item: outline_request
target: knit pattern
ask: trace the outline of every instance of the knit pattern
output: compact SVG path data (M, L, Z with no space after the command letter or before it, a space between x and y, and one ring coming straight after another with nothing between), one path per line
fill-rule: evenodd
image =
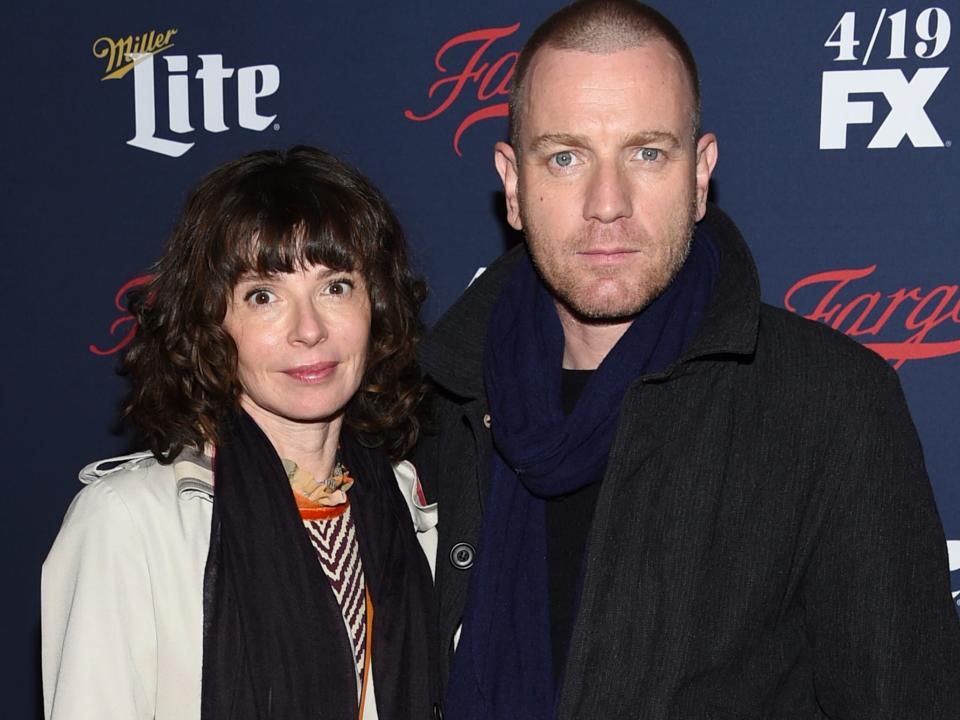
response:
M339 605L353 646L358 673L362 676L365 661L366 623L365 583L354 523L349 505L344 513L328 519L304 520L304 524Z

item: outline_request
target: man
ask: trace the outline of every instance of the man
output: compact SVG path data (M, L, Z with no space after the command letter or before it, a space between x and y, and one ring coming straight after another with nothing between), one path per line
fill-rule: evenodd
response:
M717 156L716 137L699 132L699 82L691 52L675 28L654 10L627 0L585 0L559 11L533 34L518 61L512 94L510 143L497 143L494 159L505 189L507 219L527 240L488 269L437 325L421 346L421 360L438 387L438 435L421 448L420 466L439 498L441 517L437 580L447 719L514 718L955 718L960 712L960 628L950 600L944 539L915 432L894 373L879 357L830 329L761 303L755 267L735 225L706 199Z

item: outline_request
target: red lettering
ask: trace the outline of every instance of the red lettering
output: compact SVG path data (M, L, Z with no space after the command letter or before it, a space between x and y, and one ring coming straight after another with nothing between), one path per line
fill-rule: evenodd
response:
M957 286L939 286L929 293L914 309L907 318L905 324L908 329L921 329L925 335L930 330L949 318L949 314L941 316L943 311L957 293ZM938 294L945 295L933 312L924 319L919 321L919 315Z
M960 340L955 341L922 343L907 341L899 343L868 343L864 346L880 354L884 359L897 361L893 367L898 370L907 360L915 360L937 358L960 353Z
M503 28L490 28L464 33L449 40L441 46L435 57L435 66L442 75L448 71L443 63L443 58L447 51L456 46L477 41L482 41L478 48L472 54L464 67L459 73L435 81L428 90L428 97L432 99L435 92L445 85L452 85L451 91L441 103L432 111L423 115L418 115L408 108L404 113L407 119L421 122L435 118L447 110L458 98L469 79L477 82L483 74L490 67L488 63L478 66L482 56L496 40L513 34L519 27L519 22L511 26Z
M800 280L788 290L784 299L785 308L792 312L799 314L791 302L792 297L798 290L813 285L826 282L836 283L834 287L826 293L813 311L803 316L809 319L820 321L827 323L842 307L839 303L828 310L827 306L832 302L843 288L851 282L868 276L874 272L877 266L873 265L859 270L841 270L819 273Z
M846 302L840 295L851 283L869 276L876 270L876 264L866 268L829 271L815 274L797 281L785 294L784 305L789 311L802 315L797 308L798 292L807 288L821 286L822 294L814 306L804 317L825 323L852 336L877 335L884 330L902 307L912 305L903 322L902 330L904 335L914 332L901 341L866 342L865 346L881 355L898 369L909 360L929 359L960 353L960 340L930 341L927 338L931 331L949 321L960 326L960 285L940 285L926 294L918 286L911 289L902 288L886 296L889 302L872 325L865 327L869 317L881 306L882 292L871 292L860 294Z
M914 288L909 291L905 289L901 289L890 295L891 303L877 321L870 329L863 331L863 334L867 334L876 335L884 328L901 304L908 299L920 301L920 288Z
M459 147L459 141L465 130L480 120L497 117L505 117L509 115L508 103L500 104L483 108L472 113L465 118L457 129L454 136L453 144L456 154L462 157L462 153Z
M126 329L123 335L111 348L101 349L92 343L88 348L91 353L102 356L115 354L128 345L135 335L137 328L137 324L133 316L128 310L126 299L127 293L136 288L147 284L153 277L149 275L136 277L124 284L115 295L114 302L115 308L123 314L111 323L109 330L111 336L115 335L122 329Z
M485 75L479 86L477 94L477 98L482 101L486 101L493 97L498 95L505 96L509 96L509 84L513 77L517 60L519 56L519 52L509 52L492 65ZM493 90L488 93L488 88L504 64L509 61L513 62L503 77Z
M498 97L508 96L519 53L515 51L507 52L493 62L484 59L485 54L496 41L514 34L520 26L519 22L507 27L482 29L460 34L443 43L435 55L434 64L437 70L442 76L430 85L427 95L432 100L436 94L438 102L433 109L419 114L410 109L404 111L405 119L417 122L432 120L447 112L461 96L468 83L477 85L476 100L484 104ZM460 123L455 131L453 146L456 153L461 156L460 140L465 130L481 120L508 116L507 102L482 107L469 113ZM468 46L473 43L479 43L461 69L448 74L445 57L451 49L462 46Z
M833 325L834 329L842 326L852 312L864 301L868 304L866 307L848 329L847 333L851 335L862 334L862 331L858 332L861 325L875 308L881 297L881 293L877 292L860 296L847 305L837 316Z

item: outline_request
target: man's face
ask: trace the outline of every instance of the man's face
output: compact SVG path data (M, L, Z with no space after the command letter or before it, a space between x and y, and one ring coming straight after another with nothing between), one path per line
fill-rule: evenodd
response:
M528 71L520 137L519 158L505 142L497 145L495 159L505 187L509 223L525 232L530 253L542 277L565 309L581 321L626 319L642 310L668 285L685 260L694 223L704 216L709 177L716 161L716 140L711 134L693 141L691 87L680 59L665 41L655 40L641 46L603 55L544 47L536 53Z

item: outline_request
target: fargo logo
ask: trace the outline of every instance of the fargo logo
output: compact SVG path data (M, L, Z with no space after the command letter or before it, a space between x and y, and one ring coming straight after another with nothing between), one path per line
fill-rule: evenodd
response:
M520 26L519 22L507 27L479 29L454 36L441 45L434 57L434 66L440 76L428 87L427 96L436 106L420 114L411 109L404 110L404 118L416 122L430 121L449 111L469 85L475 91L472 103L467 92L466 104L480 103L463 117L453 135L453 149L461 157L460 141L465 131L482 120L507 117L510 86L519 54L515 49L491 51L491 47L500 40L512 37Z
M869 278L877 268L876 264L863 268L829 270L802 278L786 291L783 303L786 309L809 319L822 322L861 341L899 369L908 361L924 360L960 354L960 284L942 284L927 290L920 287L902 287L886 294L869 286Z
M107 61L102 80L120 80L133 70L134 136L126 142L131 146L172 157L180 157L196 143L173 139L178 135L186 135L195 132L195 119L191 113L190 97L191 81L198 81L202 106L202 127L206 132L221 133L230 129L225 116L225 92L235 94L237 111L236 125L249 130L263 131L273 123L277 115L260 113L259 101L276 93L280 85L280 73L277 65L267 64L236 68L226 66L221 54L198 54L193 62L189 56L165 54L157 63L158 56L173 47L172 39L179 29L173 28L163 31L154 30L138 35L116 39L104 36L94 41L92 51L95 57ZM158 106L163 107L159 100L167 100L163 131L158 129Z
M119 314L111 323L109 327L109 335L114 338L113 344L102 348L95 344L90 344L87 349L93 354L102 356L116 354L129 344L135 335L138 327L136 320L129 308L129 293L136 291L149 284L152 278L151 274L133 278L122 285L114 297L114 308Z
M867 149L898 148L905 138L916 148L943 147L947 145L927 112L927 105L949 71L949 67L919 67L910 76L901 68L832 70L823 72L821 100L820 150L846 150L848 143L848 128L852 125L878 126L867 145ZM875 50L883 52L885 61L926 61L937 57L945 51L950 41L951 29L949 14L941 8L926 8L911 18L906 9L887 15L886 9L881 9L871 31L861 37L870 39L861 52L856 11L845 12L823 45L838 52L832 62L854 62L865 68L876 56ZM889 110L881 121L876 110L889 104Z

